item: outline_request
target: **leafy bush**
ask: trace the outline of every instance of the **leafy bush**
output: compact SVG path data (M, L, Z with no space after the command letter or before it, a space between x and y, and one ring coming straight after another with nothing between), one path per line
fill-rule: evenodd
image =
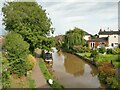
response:
M104 84L108 83L106 82L107 76L105 73L99 73L98 77L99 77L100 82L104 83Z
M9 88L10 86L10 79L9 81L10 73L8 72L2 72L2 84L3 88Z
M89 57L93 58L97 58L96 57L98 54L97 50L91 50L91 56Z
M120 54L120 48L115 48L113 49L116 54Z
M81 49L80 48L79 53L84 53L84 51L85 50Z
M120 88L118 80L114 77L108 77L107 79L107 83L110 88Z
M10 66L9 70L12 72L10 73L13 73L20 75L18 76L25 75L27 71L27 67L28 65L26 61L27 61L26 58L27 54L28 56L29 50L29 44L23 40L22 36L21 35L16 33L12 31L13 32L9 32L6 36L5 39L4 48L3 48L5 52L6 50L6 57L9 62L8 61L8 65Z
M107 53L106 51L107 54L112 54L113 52L113 50L111 49L107 49Z
M103 54L103 53L107 52L106 51L105 47L102 47L98 49L99 52Z
M114 51L116 50L111 49L107 49L107 52L105 53L110 54L116 54L118 53Z
M115 68L112 68L114 67L110 64L112 63L106 62L102 63L101 62L101 67L100 65L98 69L99 71L99 75L98 76L101 82L108 85L110 88L120 88L119 85L119 83L116 77L116 72Z
M100 65L98 69L100 73L101 72L104 73L108 76L115 76L116 72L116 71L113 67L111 63L107 62L103 62L105 63L102 63L101 67Z
M28 63L27 71L34 69L33 68L36 63L36 60L30 53L27 57L27 65Z

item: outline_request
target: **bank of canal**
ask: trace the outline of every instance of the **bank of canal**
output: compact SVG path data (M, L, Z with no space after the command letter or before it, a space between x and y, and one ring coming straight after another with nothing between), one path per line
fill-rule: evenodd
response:
M98 78L98 72L97 68L92 65L89 64L75 55L68 53L63 52L59 52L55 49L57 48L53 48L53 52L54 51L52 55L53 55L53 60L52 71L53 71L52 73L55 77L59 83L60 83L66 88L97 88L104 87L100 82Z

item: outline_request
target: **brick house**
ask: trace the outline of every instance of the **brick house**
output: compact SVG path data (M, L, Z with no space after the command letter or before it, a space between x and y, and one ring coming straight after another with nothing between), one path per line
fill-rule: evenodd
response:
M88 40L88 44L91 49L94 48L98 47L96 48L98 48L102 46L105 46L107 48L114 48L119 46L120 44L120 30L116 31L107 31L103 30L103 32L101 28L98 34L98 38L90 38L92 39Z
M103 46L108 46L108 38L93 38L95 39L88 40L88 44L90 48L90 49L95 48L97 48Z

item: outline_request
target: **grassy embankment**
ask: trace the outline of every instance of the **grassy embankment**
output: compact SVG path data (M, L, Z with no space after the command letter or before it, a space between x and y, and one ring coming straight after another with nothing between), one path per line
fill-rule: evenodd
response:
M111 63L111 59L113 63L113 64L115 67L119 67L120 66L120 62L118 62L118 58L119 60L118 54L113 55L115 54L104 54L106 55L102 54L98 54L95 59L95 61L97 64L98 69L99 71L99 75L98 75L100 82L104 83L105 84L110 88L116 88L120 89L119 84L120 84L120 80L118 80L118 76L114 67L112 67L110 63ZM91 60L90 55L91 57L91 53L79 53L79 55L80 55L90 60Z
M104 54L100 54L96 56L95 61L98 62L110 62L112 60L114 65L117 67L119 63L119 62L116 61L119 59L117 54L115 55L111 54L107 54L103 55ZM91 57L91 53L79 53L80 55L90 60L91 60L90 55Z
M41 58L40 57L39 65L42 71L43 75L44 75L46 80L52 79L53 81L53 78L49 71L48 70L43 59ZM51 85L50 86L54 89L64 89L64 87L58 83L58 82L54 80L53 84Z

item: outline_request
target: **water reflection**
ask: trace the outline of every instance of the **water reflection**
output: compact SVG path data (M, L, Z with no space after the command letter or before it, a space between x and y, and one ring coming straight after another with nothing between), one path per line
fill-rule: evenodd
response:
M93 67L95 66L90 65L87 63L83 61L83 60L76 56L68 53L63 52L59 52L55 49L54 48L53 59L53 66L51 67L53 71L54 70L53 74L56 78L57 77L58 82L64 85L65 87L70 88L97 88L101 87L101 85L97 76L98 72L97 68Z
M90 72L93 77L97 75L98 74L98 70L93 68L96 68L92 65L89 65L91 69L91 71Z
M78 76L83 75L84 71L85 63L84 62L80 62L79 59L74 56L75 55L66 54L65 56L64 65L66 72L67 72L74 75L74 76Z

